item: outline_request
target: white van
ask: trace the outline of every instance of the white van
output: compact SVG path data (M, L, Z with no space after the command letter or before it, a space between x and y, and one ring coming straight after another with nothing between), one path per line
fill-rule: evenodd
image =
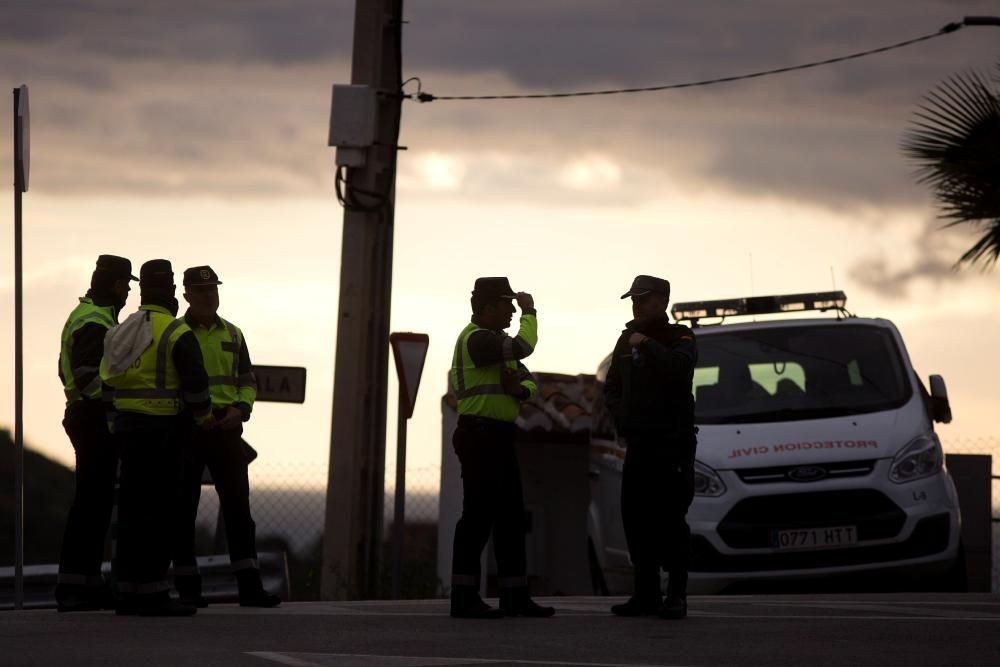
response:
M962 567L958 501L933 424L952 419L945 386L941 376L930 376L929 394L913 368L898 330L888 320L854 317L846 311L843 291L676 304L672 310L675 320L692 324L700 353L693 382L699 431L695 470L696 495L687 517L692 531L691 592L723 591L732 584L887 571L954 578ZM590 557L595 588L622 593L631 592L631 568L620 515L620 490L624 443L616 437L605 409L595 411L591 448ZM834 312L836 316L788 319L788 315L813 310ZM597 382L605 379L611 356L598 367Z

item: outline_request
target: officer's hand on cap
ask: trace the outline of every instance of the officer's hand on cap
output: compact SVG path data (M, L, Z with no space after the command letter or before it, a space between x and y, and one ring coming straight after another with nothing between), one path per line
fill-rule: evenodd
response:
M528 309L534 309L534 302L531 294L524 292L518 292L516 295L516 300L519 307L522 311Z
M242 422L242 414L240 410L234 406L227 406L225 413L222 418L218 420L218 428L225 430L232 430L238 427Z

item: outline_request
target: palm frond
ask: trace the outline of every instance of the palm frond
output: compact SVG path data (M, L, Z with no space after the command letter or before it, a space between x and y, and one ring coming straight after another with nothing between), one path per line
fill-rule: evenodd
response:
M970 72L951 76L929 92L916 112L902 143L902 151L915 162L917 181L931 187L939 204L942 217L950 221L949 225L967 224L985 226L985 233L959 260L959 264L976 262L995 263L1000 257L1000 88L1000 61L992 82L980 73Z

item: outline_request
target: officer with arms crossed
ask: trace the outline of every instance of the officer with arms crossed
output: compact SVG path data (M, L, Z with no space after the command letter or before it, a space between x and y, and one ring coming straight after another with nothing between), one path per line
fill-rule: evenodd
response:
M210 266L199 266L184 270L184 295L189 307L183 318L198 340L208 373L213 413L218 423L208 431L191 425L183 448L184 476L181 507L178 516L173 553L175 584L182 602L199 607L208 606L201 594L201 579L195 558L194 531L200 495L202 472L207 464L219 498L225 524L232 568L237 578L240 606L273 607L280 604L280 598L265 591L262 585L255 544L255 524L251 516L249 501L248 449L242 441L243 423L249 420L256 394L256 383L245 339L240 329L217 314L219 306L218 276Z
M138 279L131 275L131 264L128 259L111 255L99 255L91 280L91 287L69 316L63 328L59 361L59 373L67 400L63 425L76 453L76 488L65 526L55 595L59 611L85 611L113 606L113 599L101 576L105 540L111 516L118 457L109 431L101 398L101 381L98 373L106 332L118 323L118 314L125 304L130 290L130 281Z
M686 514L693 497L693 470L696 442L692 382L697 353L693 332L685 326L671 324L666 313L671 288L667 280L640 274L622 299L631 297L633 317L616 343L604 388L607 405L626 444L621 495L623 525L634 572L634 595L626 602L612 607L612 613L622 616L657 615L673 619L685 617L690 537ZM664 565L669 575L666 600L661 600L660 564Z
M515 421L520 411L520 403L537 393L537 386L520 360L531 354L537 342L537 321L532 296L526 293L514 293L506 277L477 278L471 300L472 321L458 336L450 377L450 384L458 403L458 424L453 437L453 444L460 463L463 486L463 511L456 527L453 549L451 616L459 618L498 618L505 616L547 617L554 614L554 608L540 606L530 599L526 572L525 529L521 478L514 447ZM492 533L495 548L500 592L500 610L490 607L479 596L480 556ZM512 321L514 298L522 311L518 333L512 338L503 333Z
M101 368L105 399L113 399L109 419L120 446L120 460L117 535L113 566L119 598L116 611L119 615L180 616L196 614L196 608L171 600L166 576L170 561L170 535L180 467L180 414L185 403L198 424L207 429L214 425L207 377L197 339L184 320L175 319L178 307L170 262L162 258L143 263L140 272L141 305L139 310L107 334Z

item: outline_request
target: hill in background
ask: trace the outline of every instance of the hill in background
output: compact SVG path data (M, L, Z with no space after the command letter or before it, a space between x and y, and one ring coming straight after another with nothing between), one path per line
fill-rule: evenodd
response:
M24 563L29 564L57 563L64 524L73 497L75 486L74 471L31 450L26 447L24 454ZM0 518L0 566L12 566L15 559L15 449L11 433L7 430L0 430ZM67 439L66 446L71 447Z

